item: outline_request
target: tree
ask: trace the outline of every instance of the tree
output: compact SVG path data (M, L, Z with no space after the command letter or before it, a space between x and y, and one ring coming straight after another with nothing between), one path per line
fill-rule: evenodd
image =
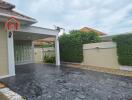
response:
M77 30L74 30L70 31L70 34L65 34L60 37L60 49L61 61L72 62L82 62L83 60L83 44L92 43L100 42L101 41L98 35L94 32L93 31L89 32L82 32Z

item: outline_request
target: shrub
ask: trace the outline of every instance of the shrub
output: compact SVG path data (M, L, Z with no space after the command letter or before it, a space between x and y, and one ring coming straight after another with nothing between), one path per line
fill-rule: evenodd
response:
M55 56L49 56L45 55L44 58L44 62L47 63L55 63Z
M132 34L128 34L124 35L119 35L113 38L113 41L117 43L117 48L118 60L121 65L132 65Z
M83 60L83 51L82 47L83 49L83 44L92 43L99 42L100 40L99 36L94 32L91 32L93 31L86 33L88 32L82 32L75 30L74 30L69 33L71 34L65 34L60 37L60 51L61 61L72 62L82 62Z

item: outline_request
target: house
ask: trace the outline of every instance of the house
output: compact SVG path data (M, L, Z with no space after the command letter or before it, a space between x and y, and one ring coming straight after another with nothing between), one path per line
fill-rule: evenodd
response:
M10 76L14 76L15 74L15 65L19 65L23 64L34 63L34 46L32 42L32 41L49 37L54 37L55 39L55 49L56 61L56 65L60 65L60 61L59 46L58 34L62 34L63 32L63 30L62 29L58 29L52 30L54 29L48 29L40 27L32 26L35 23L37 23L37 20L33 18L29 17L19 13L14 10L15 6L15 5L9 3L1 0L0 3L0 78L8 77ZM8 24L10 28L12 28L19 22L20 24L20 28L17 28L19 29L14 31L10 30L6 30L5 27L6 26L5 23L8 22L7 24ZM9 25L9 22L13 22L12 19L13 17L15 22ZM16 22L17 20L18 22ZM14 23L14 26L13 25Z
M95 32L100 36L106 35L106 34L100 31L87 27L84 27L79 30L82 32L89 32L94 31Z

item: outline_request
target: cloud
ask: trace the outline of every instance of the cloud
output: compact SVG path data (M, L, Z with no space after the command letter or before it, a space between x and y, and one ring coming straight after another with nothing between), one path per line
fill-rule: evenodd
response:
M7 1L14 2L20 10L22 12L26 13L31 16L35 18L40 22L35 25L46 27L51 27L54 25L58 25L65 28L67 30L78 29L85 26L97 29L109 34L115 34L132 31L131 27L132 23L132 0L119 0L121 1L113 0L22 0L24 1L18 0L9 0Z

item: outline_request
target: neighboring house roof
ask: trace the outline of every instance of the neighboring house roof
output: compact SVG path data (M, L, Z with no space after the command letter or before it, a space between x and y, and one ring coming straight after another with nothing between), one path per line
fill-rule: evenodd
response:
M112 41L112 38L115 36L113 35L108 35L104 36L100 36L101 40L104 42Z
M115 37L119 35L125 35L132 34L132 32L128 32L124 33L120 33L111 35L100 36L103 42L104 40L105 42L108 41L112 41L113 37Z
M30 21L35 23L36 21L37 23L36 19L29 17L25 15L19 13L13 10L15 7L15 5L9 3L2 0L0 0L0 15L3 16L9 17L14 16L19 19L21 20L25 20Z
M41 39L34 41L33 40L33 44L36 46L44 45L55 41L55 38L52 37L50 38Z
M103 36L101 35L106 35L106 34L100 31L87 27L84 27L80 29L80 31L85 32L89 32L93 31L97 33L97 34Z

